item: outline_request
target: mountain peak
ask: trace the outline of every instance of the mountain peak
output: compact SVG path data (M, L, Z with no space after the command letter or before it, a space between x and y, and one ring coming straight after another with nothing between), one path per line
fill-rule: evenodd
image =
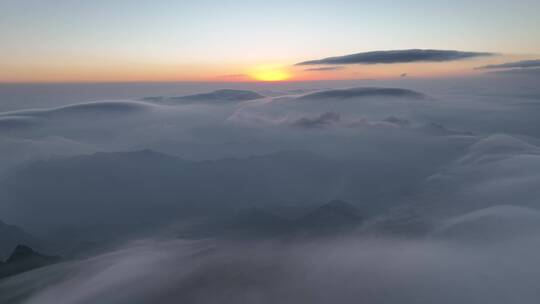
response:
M4 263L0 263L0 278L2 278L14 275L59 262L61 258L57 256L51 256L43 255L35 251L30 247L25 245L19 244L15 248L10 256Z
M30 257L38 254L33 249L25 245L18 244L15 248L12 253L6 261L7 262L12 262Z

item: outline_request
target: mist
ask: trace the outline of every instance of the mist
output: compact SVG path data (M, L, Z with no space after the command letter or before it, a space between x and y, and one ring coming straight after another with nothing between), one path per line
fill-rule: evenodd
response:
M85 260L53 266L38 272L25 274L1 286L3 304L20 297L24 292L33 294L20 303L91 303L102 302L125 303L176 303L180 302L197 303L273 303L278 300L284 303L308 302L313 303L356 303L364 301L372 303L476 303L480 302L505 303L516 301L522 303L535 303L538 298L538 291L534 283L540 278L540 273L535 263L540 243L535 235L530 238L520 238L478 246L456 242L444 242L431 239L413 240L367 238L339 238L314 242L279 243L273 242L235 243L208 241L157 241L145 240L130 244L114 251ZM32 293L33 286L40 286L39 291Z
M40 85L20 93L21 85L2 85L0 97L5 99L0 114L0 257L0 270L13 261L12 249L18 244L30 246L43 265L0 279L0 303L329 303L510 303L537 303L540 298L535 284L540 278L536 260L540 250L540 212L539 208L540 162L540 91L534 74L488 73L476 77L422 80L404 76L397 80L331 81L263 84L245 83L183 84L51 85L47 94Z

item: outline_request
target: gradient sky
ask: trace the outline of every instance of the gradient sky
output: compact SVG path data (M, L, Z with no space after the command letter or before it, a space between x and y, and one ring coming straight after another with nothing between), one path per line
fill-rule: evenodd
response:
M317 79L395 77L402 73L424 76L469 73L475 65L502 63L510 59L533 58L540 53L540 0L503 1L499 0L483 1L420 1L289 1L222 1L200 0L196 1L60 0L0 0L0 82L69 81L164 81L187 80L226 81L245 80L262 71L273 70L286 71L295 79ZM402 49L410 48L453 49L468 51L485 51L505 54L478 62L457 62L434 64L380 65L365 67L357 66L335 71L311 72L290 68L295 62L367 51Z

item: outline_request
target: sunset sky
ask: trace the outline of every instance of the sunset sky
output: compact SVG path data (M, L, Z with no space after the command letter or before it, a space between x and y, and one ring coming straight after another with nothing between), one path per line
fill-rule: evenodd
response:
M500 1L429 1L425 0L409 1L241 1L202 1L54 0L0 0L0 82L177 81L262 81L285 80L346 79L416 77L434 77L480 73L475 67L521 60L537 59L540 52L540 0ZM458 50L468 52L490 52L494 55L437 62L417 62L382 64L352 64L329 66L297 66L299 62L366 52L410 49Z

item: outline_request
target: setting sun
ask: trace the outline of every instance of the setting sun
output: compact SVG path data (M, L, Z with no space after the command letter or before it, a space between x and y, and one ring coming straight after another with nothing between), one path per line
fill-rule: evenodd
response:
M291 74L287 71L282 69L262 68L260 68L250 73L250 76L254 79L260 81L282 81L287 80L291 78Z
M257 0L117 0L0 0L0 304L85 304L89 303L140 304L231 304L256 302L262 304L355 304L359 302L393 304L540 304L540 186L540 155L540 0L411 0L407 1Z

